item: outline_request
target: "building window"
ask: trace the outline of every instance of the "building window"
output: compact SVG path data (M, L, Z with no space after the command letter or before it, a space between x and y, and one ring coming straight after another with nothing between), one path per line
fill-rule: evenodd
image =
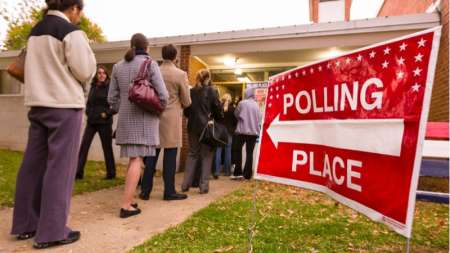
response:
M18 94L22 94L23 84L12 77L8 74L6 70L0 70L0 95Z

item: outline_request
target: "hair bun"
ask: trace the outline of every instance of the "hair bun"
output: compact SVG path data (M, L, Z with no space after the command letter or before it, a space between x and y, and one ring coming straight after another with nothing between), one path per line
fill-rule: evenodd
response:
M49 9L59 9L61 5L61 0L45 0L46 3Z

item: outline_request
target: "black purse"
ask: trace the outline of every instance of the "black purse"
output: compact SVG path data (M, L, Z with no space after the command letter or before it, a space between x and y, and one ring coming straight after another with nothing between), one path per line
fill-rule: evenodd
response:
M199 142L207 145L213 147L224 147L228 145L228 134L227 130L225 126L213 120L208 121L203 129L199 138Z

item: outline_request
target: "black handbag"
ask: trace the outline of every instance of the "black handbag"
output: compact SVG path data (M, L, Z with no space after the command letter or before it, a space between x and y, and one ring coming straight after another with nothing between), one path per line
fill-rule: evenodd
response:
M201 133L199 140L199 142L207 145L213 147L224 147L228 145L228 134L227 130L225 126L213 120L212 120L208 122L207 122Z

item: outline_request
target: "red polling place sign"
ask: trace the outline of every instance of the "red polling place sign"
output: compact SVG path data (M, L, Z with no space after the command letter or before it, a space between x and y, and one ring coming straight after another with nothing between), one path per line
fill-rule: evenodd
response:
M334 58L325 60L302 67L271 77L268 91L257 166L256 178L281 183L302 187L323 192L340 202L366 215L372 219L386 224L402 235L410 238L426 123L428 114L441 28L437 27L428 30L371 46Z

